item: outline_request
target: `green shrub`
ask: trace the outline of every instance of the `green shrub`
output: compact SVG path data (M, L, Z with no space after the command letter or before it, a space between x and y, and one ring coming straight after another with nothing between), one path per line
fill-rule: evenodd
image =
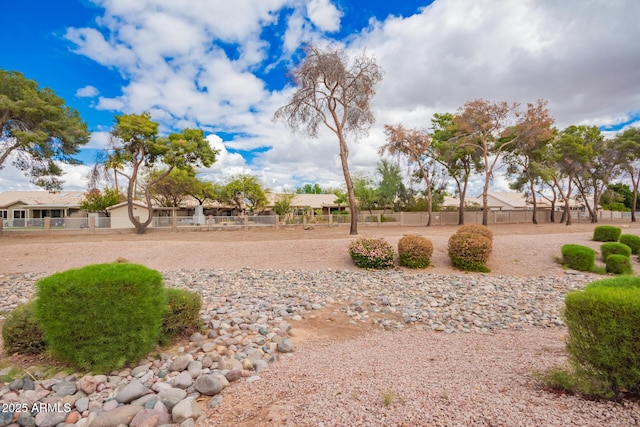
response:
M577 372L574 367L566 367L555 365L544 373L536 372L533 373L534 377L543 383L547 387L554 390L571 393L579 393L591 397L611 397L612 393L608 385L596 379L588 377L583 371Z
M491 240L493 239L493 233L490 228L481 224L466 224L459 227L456 231L456 233L462 233L479 234L484 236Z
M401 238L398 243L399 264L411 268L425 268L429 266L433 250L433 245L431 241L424 237L413 235L408 235Z
M593 237L593 241L610 242L617 242L621 235L621 228L614 226L603 225L595 227Z
M361 268L384 269L392 268L394 265L394 250L392 245L382 238L363 238L352 241L349 247L349 253L356 266Z
M630 247L632 251L632 254L640 254L640 236L633 235L629 234L622 234L619 239L619 242L626 245Z
M160 273L140 265L123 263L93 265L52 275L39 280L36 284L35 316L42 328L48 348L54 356L81 369L103 372L121 367L128 362L137 360L152 350L158 340L166 299Z
M603 261L606 261L607 257L612 254L616 254L623 255L630 258L632 252L630 247L624 244L616 242L608 242L601 244L600 248Z
M629 274L633 274L633 269L630 258L624 255L618 254L611 254L606 258L605 262L606 266L606 270L608 273L629 275Z
M580 271L592 271L595 266L596 251L595 250L585 246L573 244L567 244L562 246L561 251L563 264L572 269Z
M449 238L448 245L448 253L453 266L465 271L486 272L490 271L486 264L492 249L492 243L490 239L480 234L461 233L456 232Z
M623 276L621 277L609 278L596 281L590 283L585 286L585 290L602 287L607 288L613 287L620 288L627 288L640 290L640 276Z
M180 289L170 288L165 289L166 303L162 324L159 342L163 345L167 344L175 337L181 335L186 335L200 330L204 327L200 314L202 303L200 295L194 292Z
M568 331L567 348L578 375L588 377L595 383L605 384L609 392L615 397L619 397L620 392L625 391L632 393L640 392L640 316L640 290L636 287L616 287L613 282L591 286L582 291L574 291L566 294L564 316Z
M41 328L33 316L33 301L17 307L8 314L2 326L2 330L3 346L6 353L11 354L17 353L22 354L41 354L45 349L45 343L43 339L43 333Z

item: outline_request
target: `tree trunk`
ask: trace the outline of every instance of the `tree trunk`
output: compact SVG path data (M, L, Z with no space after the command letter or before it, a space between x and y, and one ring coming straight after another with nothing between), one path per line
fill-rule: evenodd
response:
M571 191L571 183L572 179L570 176L567 191L567 193L565 197L565 211L563 215L565 217L567 226L571 225L570 201Z
M489 176L487 176L485 180L485 184L482 197L483 204L483 208L482 223L484 226L488 226L488 192Z
M142 225L138 219L134 216L133 209L134 193L134 189L136 182L139 167L140 163L136 162L134 165L130 180L129 181L127 189L127 208L129 220L133 224L136 229L137 234L144 234L146 230L146 227L142 227Z
M432 225L432 214L433 210L431 182L427 171L422 162L418 159L418 163L423 175L427 188L427 192L428 214L428 218L426 226L428 227Z
M533 182L531 180L530 183L530 190L532 197L533 206L532 221L533 224L536 225L538 224L537 217L537 202L535 194Z
M636 179L632 174L633 196L633 200L631 208L631 222L636 222L636 218L635 214L638 197L638 188L640 185L640 171Z
M341 131L339 130L338 134L340 145L340 157L349 201L349 206L351 218L350 225L350 235L358 235L357 226L357 211L356 200L353 185L348 166L348 148Z

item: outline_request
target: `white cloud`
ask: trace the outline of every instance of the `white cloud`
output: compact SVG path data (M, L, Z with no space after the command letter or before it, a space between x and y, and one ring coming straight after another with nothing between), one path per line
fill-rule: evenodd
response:
M78 89L76 92L76 96L79 97L94 97L98 95L99 94L99 90L93 86L89 85L83 87Z
M109 148L110 136L110 132L101 131L91 132L90 142L83 148L92 149L96 149L103 150Z
M29 177L25 173L14 166L13 163L16 157L12 152L3 164L0 170L0 189L13 190L40 190L41 188L31 183ZM86 189L87 185L87 177L91 167L84 165L72 165L60 163L59 164L63 171L63 175L59 178L63 181L63 186L65 190L81 191Z
M530 102L542 97L549 100L550 112L560 128L572 124L612 125L626 123L629 117L637 117L640 103L640 27L636 22L640 12L640 3L635 0L606 1L500 0L437 0L416 14L405 18L392 16L348 37L349 48L374 55L385 72L374 101L377 122L368 136L357 143L350 142L352 171L373 170L378 159L377 148L384 143L383 124L401 122L409 126L428 128L433 113L454 112L468 100L483 98L496 101ZM271 120L274 111L288 101L289 90L272 91L256 73L286 59L306 41L327 42L323 33L337 31L349 17L327 0L238 0L233 2L191 1L188 8L172 0L101 0L97 3L106 10L95 28L69 28L66 35L74 51L121 73L128 82L117 97L100 96L96 107L124 113L150 111L166 130L171 127L199 126L212 133L235 133L233 139L222 141L210 135L211 143L222 149L219 161L203 174L212 179L232 173L247 172L258 174L270 187L295 186L305 182L338 183L343 181L336 137L324 131L317 140L304 139ZM264 28L284 18L282 39L275 41L282 52L279 58L270 57L268 41L261 38ZM272 146L247 163L239 154L229 153L226 148L246 150ZM89 146L99 149L105 142L104 135L95 135ZM504 180L496 179L496 186L504 187ZM8 179L4 169L0 178Z
M337 32L340 28L340 18L342 17L342 13L328 0L311 0L307 5L307 13L312 23L318 28L323 31L332 32Z

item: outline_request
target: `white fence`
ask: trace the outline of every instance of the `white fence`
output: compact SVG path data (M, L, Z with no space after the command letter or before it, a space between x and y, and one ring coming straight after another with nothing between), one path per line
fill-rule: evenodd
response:
M300 227L346 226L350 225L350 215L333 214L331 215L288 215L281 217L276 215L234 216L205 216L153 217L149 230L168 231L191 230L211 230ZM70 231L89 233L107 233L115 231L130 231L134 229L128 218L88 217L79 218L64 218L25 219L3 220L0 231L7 232L47 233ZM358 224L365 226L426 226L428 219L428 212L376 212L372 213L362 212L358 216ZM529 210L513 210L511 211L489 211L488 224L531 223L533 212ZM431 226L457 225L459 220L458 212L433 212ZM612 222L629 222L631 217L630 212L600 211L598 216L601 221ZM482 223L482 211L464 212L464 223ZM587 212L571 211L572 221L587 222L591 220ZM539 223L550 222L551 211L547 210L538 210L537 219ZM555 221L560 222L562 212L556 211Z

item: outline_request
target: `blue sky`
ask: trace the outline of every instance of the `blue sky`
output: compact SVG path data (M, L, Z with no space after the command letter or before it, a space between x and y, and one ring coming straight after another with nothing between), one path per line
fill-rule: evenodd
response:
M385 73L373 103L377 121L366 138L351 142L351 167L354 172L372 172L379 158L377 148L384 143L383 124L403 123L409 127L427 128L433 113L454 112L468 100L479 99L527 103L540 98L548 99L550 112L559 128L574 124L596 125L611 134L626 127L640 125L640 27L640 3L635 0L606 1L500 0L371 1L339 0L238 0L231 2L192 0L186 3L167 0L68 0L61 2L34 0L3 4L0 68L18 71L52 89L83 116L93 134L92 141L80 156L86 165L65 167L66 189L85 189L85 176L97 150L105 149L114 115L149 111L164 131L197 126L205 130L211 144L222 152L216 165L200 172L203 178L220 181L235 173L253 173L274 190L317 182L324 186L340 186L342 179L336 138L324 131L317 140L304 139L271 120L274 112L292 94L284 74L299 59L301 46L307 42L343 44L348 51L365 51L374 56ZM0 172L0 190L31 189L28 179L8 164ZM503 176L495 179L494 188L507 187Z

